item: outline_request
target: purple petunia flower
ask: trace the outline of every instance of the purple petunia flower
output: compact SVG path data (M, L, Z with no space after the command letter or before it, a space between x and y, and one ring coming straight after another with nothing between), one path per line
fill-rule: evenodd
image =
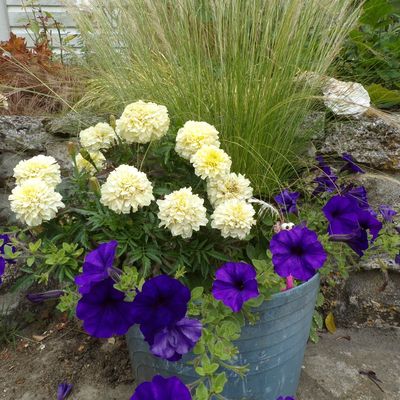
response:
M285 397L284 396L280 396L276 399L279 400L295 400L294 398L289 396Z
M369 245L368 235L366 231L361 228L351 233L345 234L330 234L330 241L343 242L347 244L347 245L361 257L364 253L364 251L368 249Z
M107 279L109 276L110 269L112 268L118 244L118 242L114 240L101 244L94 250L88 253L85 258L83 265L83 273L75 277L75 283L79 288L79 293L84 294L89 293L92 285L97 282Z
M397 212L387 205L382 205L379 207L379 211L383 217L386 222L393 222L393 218L396 214L397 216Z
M395 259L395 263L400 265L400 253L396 255Z
M83 326L86 332L92 336L100 338L108 338L114 335L124 335L133 324L136 323L133 303L124 301L125 296L124 293L114 288L114 281L110 278L92 284L88 293L85 293L79 301L76 310L76 314L79 319L83 320Z
M256 278L256 272L253 266L250 265L243 262L228 262L221 266L216 272L216 278L213 283L212 288L212 293L215 299L222 301L224 305L231 308L235 312L239 312L242 308L244 303L252 298L258 297L259 293Z
M367 233L368 229L372 237L372 242L376 239L382 227L382 223L367 209L361 209L356 199L346 196L337 195L331 198L322 209L329 223L328 231L331 236L331 240L345 242L361 257L369 244Z
M145 282L142 288L142 291L137 294L133 302L133 314L136 322L145 326L145 329L155 331L165 328L182 319L185 315L187 311L187 305L190 299L190 290L178 280L165 275L160 275Z
M4 259L1 256L0 258L0 286L2 283L2 278L1 278L5 271L5 267L6 263Z
M0 254L3 255L4 255L5 251L5 247L6 245L10 246L11 242L9 235L5 234L0 234L0 239L2 242L2 244L0 246ZM15 250L14 246L12 246L12 247L12 251L14 254ZM5 259L10 262L13 260L9 260Z
M149 343L151 352L158 357L172 361L177 361L181 359L183 355L191 351L200 338L202 333L202 325L200 321L194 319L184 318L179 321L156 332L154 332L145 325L142 325L141 330L145 337L145 340Z
M26 298L33 303L37 303L35 304L41 303L48 300L60 298L64 293L65 292L62 290L53 290L51 291L44 292L38 293L30 293L26 295Z
M353 158L350 154L344 153L342 155L342 159L347 162L346 163L341 169L340 172L347 171L345 170L355 173L365 173L365 171L355 163Z
M192 398L189 390L184 384L184 383L174 376L169 378L164 378L159 375L153 377L152 382L144 382L137 387L133 395L130 400L191 400Z
M2 275L4 274L5 270L6 263L5 259L0 256L0 286L2 283Z
M365 209L369 209L370 207L367 196L367 192L364 186L354 187L352 186L354 185L350 185L343 189L343 195L352 199L356 200L360 208Z
M296 279L307 281L315 274L317 270L321 268L327 259L327 255L315 232L310 230L306 227L297 226L292 229L287 231L284 230L274 235L270 242L270 250L272 254L272 260L275 271L278 275L285 278L291 275Z
M11 241L8 235L6 234L0 234L0 239L2 242L0 246L0 284L1 286L2 282L1 276L4 274L6 265L7 263L11 264L15 264L15 260L9 259L4 256L5 252L5 245L10 246ZM15 247L11 245L11 249L14 254L15 251Z
M63 400L67 398L71 392L73 388L73 385L66 382L64 382L58 385L57 396L57 400Z
M360 209L356 200L347 196L335 195L325 205L322 210L329 223L328 232L331 234L347 234L356 232L359 228L357 213L361 210Z
M331 174L331 170L327 163L326 163L324 158L322 155L318 155L314 158L316 159L318 168L323 171L326 175L330 175Z
M325 166L323 169L324 175L318 177L314 179L314 182L318 184L313 193L314 197L320 193L327 192L333 192L337 189L336 184L337 179L338 181L338 177L334 174L329 166Z
M298 211L297 206L297 199L299 198L300 194L301 193L295 192L290 192L286 189L285 189L278 195L274 197L275 201L279 204L283 206L282 211L283 212L288 213L292 213L296 215L297 215Z
M367 210L361 210L357 212L358 223L361 229L365 230L369 230L370 233L372 237L372 241L376 240L382 227L382 223Z

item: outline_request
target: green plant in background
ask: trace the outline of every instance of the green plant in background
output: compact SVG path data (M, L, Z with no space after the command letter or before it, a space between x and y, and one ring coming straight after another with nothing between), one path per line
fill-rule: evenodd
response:
M57 53L53 53L54 56L59 57L62 64L64 64L65 58L65 53L74 49L70 46L71 42L78 36L74 34L63 33L65 26L59 21L55 17L51 12L43 10L42 6L39 0L27 0L21 2L26 15L26 21L25 28L35 47L48 46L52 49L58 46L60 50L59 55ZM55 46L53 34L54 32L58 42Z
M81 31L91 78L88 91L80 105L87 108L119 113L125 104L139 99L150 100L167 105L174 118L172 122L175 128L181 127L187 119L203 120L214 124L222 134L223 146L232 156L235 169L246 173L258 192L271 194L286 177L295 174L293 166L293 153L301 149L306 137L300 126L310 110L315 88L296 79L299 73L309 70L324 75L341 48L342 43L358 17L358 8L349 0L277 0L223 1L205 0L201 1L187 0L176 2L133 0L94 0L91 14L77 13L75 17Z
M396 0L367 0L364 5L363 14L360 19L358 27L351 32L339 61L339 72L343 77L360 82L366 86L373 102L382 109L400 105L400 3Z

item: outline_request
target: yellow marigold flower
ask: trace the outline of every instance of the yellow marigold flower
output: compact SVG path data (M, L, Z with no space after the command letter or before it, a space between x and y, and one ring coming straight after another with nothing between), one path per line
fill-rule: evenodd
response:
M23 160L18 163L14 169L14 176L17 184L21 184L27 180L34 178L38 178L42 180L49 186L54 188L58 184L61 182L60 167L54 157L42 155L38 155L31 158L27 160Z
M117 138L117 137L113 129L109 124L105 123L99 123L93 126L81 131L79 135L81 145L89 151L93 152L98 151L102 149L107 149L113 146Z
M90 174L94 174L97 172L95 167L80 154L78 154L75 159L77 168L80 172L84 171L90 173ZM99 151L95 152L89 152L89 154L94 163L99 171L103 169L105 164L106 159L103 154Z
M116 122L116 131L118 135L128 143L147 143L154 140L157 140L164 136L168 131L170 122L167 107L150 102L139 101L126 106L126 107L121 116Z
M12 193L9 198L11 210L16 213L17 218L29 226L38 226L44 221L48 221L55 217L59 208L63 208L64 206L61 195L39 178L34 178L24 181L21 185L17 185L12 191Z
M208 221L206 217L206 209L203 205L205 201L197 195L192 193L192 188L182 188L182 189L175 191L170 194L165 196L164 200L158 200L157 203L159 210L158 216L161 221L160 226L164 226L170 230L173 236L181 236L184 238L191 238L193 231L198 231L201 226L205 226Z
M209 178L212 179L217 179L229 173L232 162L229 156L221 149L213 145L204 145L192 156L190 161L193 165L195 169L195 174L203 179Z
M150 205L151 201L155 199L152 192L153 188L145 173L138 171L138 169L132 166L126 165L121 165L111 172L106 181L101 188L101 203L108 207L115 212L119 214L128 214L130 211L135 212L141 207Z
M254 219L255 211L252 205L243 200L231 199L220 204L215 210L211 217L212 222L211 226L221 231L221 235L225 238L230 237L242 240L250 233L252 227L257 221Z
M219 148L220 144L219 139L219 134L215 127L205 122L191 121L187 121L181 129L179 129L176 138L176 142L175 151L183 158L188 160L204 145L213 145Z
M214 180L209 180L207 184L207 191L210 202L214 207L217 206L223 202L230 199L247 200L253 196L253 190L250 185L250 181L242 175L234 173L230 173L218 179Z

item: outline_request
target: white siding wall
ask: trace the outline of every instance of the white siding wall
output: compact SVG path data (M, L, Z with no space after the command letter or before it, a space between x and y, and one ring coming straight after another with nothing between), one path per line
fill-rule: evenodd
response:
M30 7L23 8L24 0L0 0L0 40L7 40L9 36L9 32L12 32L27 39L28 45L32 45L32 38L25 28L28 18L33 16L29 11ZM63 4L62 0L39 0L37 3L41 6L42 10L52 14L56 21L60 22L63 26L62 32L63 36L71 34L77 33L76 26L71 16L67 13L66 8ZM53 44L56 48L59 44L59 41L57 31L53 28L52 33ZM2 10L3 12L3 20L2 17Z

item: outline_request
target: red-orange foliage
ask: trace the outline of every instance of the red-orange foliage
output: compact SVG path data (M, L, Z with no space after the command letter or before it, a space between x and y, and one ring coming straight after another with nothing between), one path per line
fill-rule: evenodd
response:
M12 114L40 114L60 111L66 105L60 98L68 101L73 97L76 80L73 76L72 68L64 65L54 59L53 54L46 39L32 48L28 48L26 40L11 33L10 40L0 43L0 92L8 97L9 111L0 110L0 112Z

